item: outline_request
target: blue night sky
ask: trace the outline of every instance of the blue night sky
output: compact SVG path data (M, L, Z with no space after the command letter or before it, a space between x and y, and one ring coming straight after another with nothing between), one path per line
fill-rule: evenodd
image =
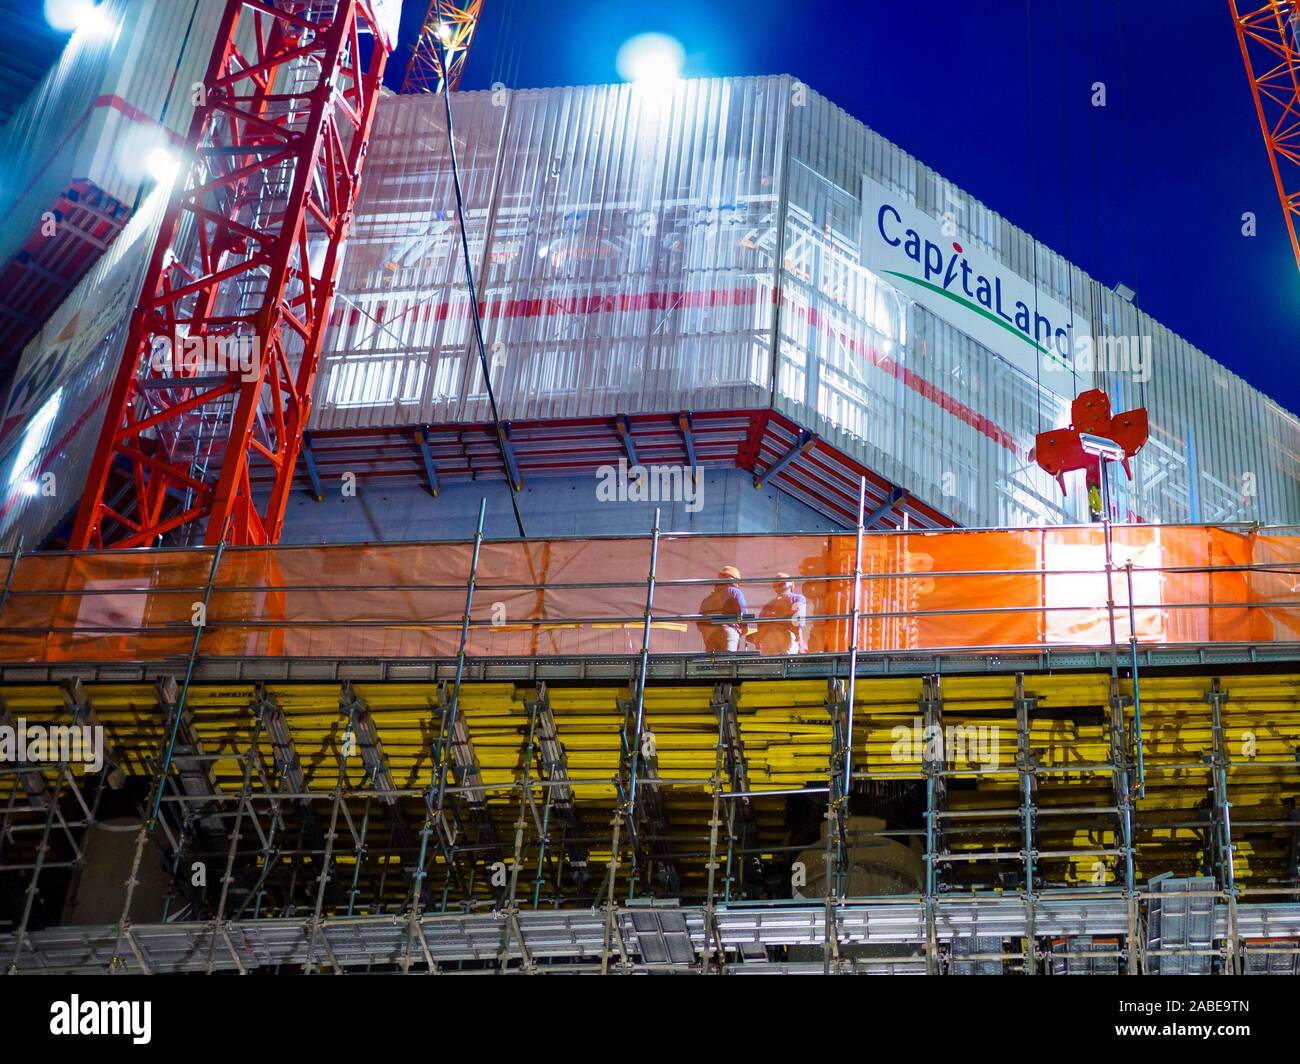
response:
M1300 377L1290 368L1300 350L1300 285L1226 0L983 0L935 5L906 0L778 2L774 0L488 0L463 87L484 89L497 79L514 88L617 81L614 56L625 39L648 30L670 34L684 44L688 77L788 73L797 77L1108 285L1127 282L1146 311L1287 407L1300 412ZM404 40L413 40L424 6L422 0L407 0ZM1091 106L1092 84L1106 83L1107 107ZM1241 235L1245 211L1256 213L1258 236ZM399 81L406 51L395 57L392 81Z

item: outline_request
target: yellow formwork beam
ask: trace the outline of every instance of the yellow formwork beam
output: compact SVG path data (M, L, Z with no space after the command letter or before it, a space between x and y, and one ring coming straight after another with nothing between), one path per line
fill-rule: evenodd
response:
M1146 872L1197 866L1202 829L1159 823L1161 816L1189 824L1201 818L1207 801L1213 740L1211 707L1204 701L1214 677L1144 677L1141 686L1146 796L1137 803L1139 866ZM1286 820L1300 793L1300 675L1226 676L1222 717L1229 762L1226 779L1237 820ZM1040 774L1035 802L1042 808L1110 805L1113 800L1109 761L1109 677L1104 674L1026 675L1023 690L1037 702L1030 720L1029 749L1044 769L1078 769ZM807 786L827 779L832 733L824 680L772 680L736 684L737 717L752 787L757 791ZM676 829L703 832L711 812L708 781L714 771L718 723L709 686L651 685L645 695L646 729L655 734L660 792ZM946 677L941 682L944 727L985 728L981 756L995 755L1004 775L991 775L970 755L953 763L948 808L960 811L1012 809L1017 805L1015 679L1009 676ZM547 690L580 812L596 834L605 829L619 770L624 687L551 687ZM432 778L441 684L355 684L354 693L368 704L395 786L421 791ZM856 769L888 779L922 779L923 761L915 748L899 754L899 736L911 737L919 719L920 677L861 678L856 685L854 751ZM509 785L523 776L531 688L511 683L466 683L459 701L485 783ZM336 684L274 684L267 690L285 715L310 790L323 794L333 789L346 722ZM251 684L194 684L187 699L197 739L210 756L217 785L232 792L242 786L242 756L252 739ZM145 776L163 743L165 718L150 684L87 684L86 693L127 773ZM1291 837L1286 828L1237 829L1238 876L1277 874ZM0 688L0 697L13 716L38 725L66 722L66 705L57 684L32 684ZM1115 844L1109 827L1056 826L1047 816L1037 826L1052 848L1107 848ZM1015 816L980 836L964 837L954 846L966 850L1019 848ZM781 800L759 799L754 805L760 824L775 842L783 833ZM489 803L507 824L519 795L505 786L489 792ZM1067 877L1085 883L1096 874L1095 861L1059 859ZM350 761L349 783L365 782L360 757ZM0 797L15 786L11 775L0 777ZM1131 682L1121 680L1121 693L1131 696Z

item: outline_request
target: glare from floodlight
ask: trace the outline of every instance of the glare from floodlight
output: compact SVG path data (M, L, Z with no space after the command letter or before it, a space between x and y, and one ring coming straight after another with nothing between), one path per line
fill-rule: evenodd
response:
M89 37L107 36L111 30L113 23L109 12L104 4L98 4L93 0L45 0L45 13L47 20L52 27L60 32L84 34Z
M40 471L37 467L37 460L49 442L49 437L61 405L63 388L59 387L32 416L23 430L22 437L10 465L11 470L8 485L11 490L16 489L28 495L38 494Z
M158 147L151 152L146 163L150 175L160 184L169 183L174 180L180 168L180 163L175 153L164 147Z
M439 39L445 44L449 44L452 37L452 28L446 23L440 23L437 27L435 32Z
M685 61L685 53L681 44L670 36L658 33L645 33L634 37L625 42L617 53L616 66L620 77L635 84L652 88L667 88L680 78Z
M1125 456L1124 448L1116 442L1107 438L1091 434L1081 432L1079 436L1081 447L1085 453L1096 456L1108 461L1122 460Z

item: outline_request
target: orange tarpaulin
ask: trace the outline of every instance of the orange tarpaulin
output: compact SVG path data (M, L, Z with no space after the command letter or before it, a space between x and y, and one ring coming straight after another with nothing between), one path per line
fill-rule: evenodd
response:
M199 654L206 657L426 658L452 656L460 646L469 580L475 578L466 649L474 657L624 655L642 647L652 542L646 538L485 542L473 574L471 543L228 549L214 572L211 549L36 555L0 559L0 578L9 587L0 612L0 662L157 661L189 654L200 626ZM658 541L650 644L653 653L702 653L701 605L717 586L723 566L736 567L746 610L734 623L753 638L780 572L807 601L800 649L810 653L847 651L852 623L855 563L860 563L859 649L872 652L1110 645L1111 630L1102 528L1094 526L1036 530L867 533L858 559L856 534L720 536L666 535ZM1295 585L1300 576L1300 538L1211 528L1144 526L1114 528L1112 587L1116 641L1129 642L1131 586L1136 637L1141 645L1298 640L1300 631Z

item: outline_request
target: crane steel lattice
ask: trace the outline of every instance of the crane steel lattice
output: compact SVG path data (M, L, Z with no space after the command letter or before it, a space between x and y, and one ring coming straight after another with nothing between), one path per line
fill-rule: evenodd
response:
M394 45L396 3L386 0L228 0L189 133L188 177L178 180L160 228L113 389L71 540L73 548L147 546L172 530L206 525L205 541L253 544L277 541L311 402L311 390L388 54ZM249 468L257 462L272 470L270 492L253 497ZM368 33L375 41L367 59L360 39Z
M1300 215L1300 4L1295 0L1271 0L1243 13L1235 0L1230 0L1234 22L1261 127L1269 152L1273 175L1282 205L1293 252L1300 268L1300 238L1297 234L1297 219Z
M455 91L459 86L465 63L481 15L482 0L471 0L465 3L456 3L445 0L431 0L402 84L402 93ZM444 75L443 62L445 52L447 68Z

